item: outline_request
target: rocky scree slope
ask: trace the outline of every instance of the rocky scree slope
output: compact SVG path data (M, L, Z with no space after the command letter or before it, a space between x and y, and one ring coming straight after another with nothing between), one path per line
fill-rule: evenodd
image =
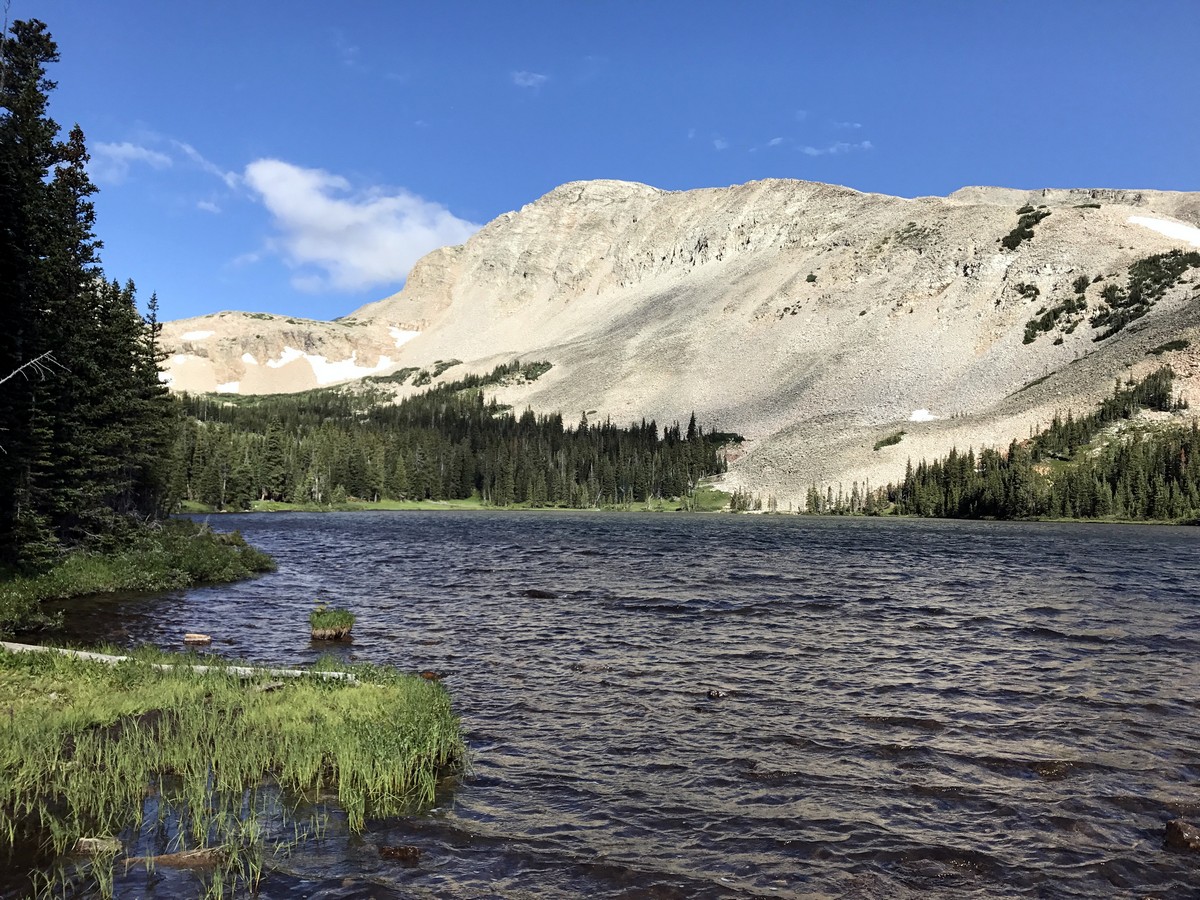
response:
M167 324L172 383L180 389L261 392L293 390L406 368L436 371L438 361L462 361L434 380L448 380L516 358L550 361L554 368L538 380L498 389L502 403L624 421L655 417L661 424L695 414L707 426L746 435L722 486L769 494L798 507L809 484L878 484L901 477L906 461L969 446L1004 445L1069 407L1084 410L1110 391L1113 379L1169 361L1177 369L1183 394L1200 404L1200 271L1186 255L1155 267L1150 288L1130 300L1130 267L1141 260L1200 251L1200 194L1117 190L1017 190L972 186L945 197L898 198L803 181L768 180L725 188L671 192L619 181L572 182L490 223L463 245L436 250L417 262L402 291L332 323L228 312ZM1098 340L1110 327L1091 324L1099 312L1138 311L1118 332ZM1191 344L1156 356L1147 352L1173 341ZM878 440L900 431L902 441L875 451Z

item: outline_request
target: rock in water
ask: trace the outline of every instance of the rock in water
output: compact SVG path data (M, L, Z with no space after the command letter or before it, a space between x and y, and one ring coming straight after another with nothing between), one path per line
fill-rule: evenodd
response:
M121 852L122 844L118 839L109 837L80 837L74 847L74 852L83 855L114 854Z
M1200 852L1200 828L1181 819L1176 819L1168 822L1165 830L1166 834L1165 841L1166 846L1173 849Z
M398 846L385 846L380 848L379 853L381 858L398 862L411 868L419 863L421 855L421 849L417 847L408 845L400 845Z

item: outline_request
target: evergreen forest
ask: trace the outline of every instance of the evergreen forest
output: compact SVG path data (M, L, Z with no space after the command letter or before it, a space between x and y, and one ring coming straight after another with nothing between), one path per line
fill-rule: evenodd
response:
M724 445L738 436L704 431L692 416L685 430L676 423L661 430L653 420L619 427L610 421L590 423L585 413L574 426L565 425L562 415L537 415L529 409L519 415L484 396L483 388L521 373L534 377L549 368L549 364L513 362L490 373L436 386L392 404L375 388L359 394L325 388L300 394L252 397L182 396L184 422L175 445L170 480L173 496L217 509L247 509L253 501L266 500L334 507L350 500L454 500L475 498L485 505L588 508L690 498L702 478L725 471Z

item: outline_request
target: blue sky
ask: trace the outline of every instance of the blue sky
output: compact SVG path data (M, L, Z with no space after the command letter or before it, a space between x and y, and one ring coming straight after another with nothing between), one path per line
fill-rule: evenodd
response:
M1007 2L603 2L437 3L208 0L203 3L60 0L12 0L9 17L45 19L61 48L51 112L63 127L81 123L90 144L106 273L158 294L166 319L236 308L331 318L398 290L412 261L436 245L461 242L479 225L570 180L617 177L671 189L727 185L765 177L800 178L907 196L947 193L963 185L1126 187L1199 190L1200 9L1195 0Z

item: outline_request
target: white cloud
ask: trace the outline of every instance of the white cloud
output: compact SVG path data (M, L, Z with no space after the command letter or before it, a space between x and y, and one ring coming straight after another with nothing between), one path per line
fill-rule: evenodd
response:
M717 137L713 139L712 143L715 150L720 151L726 150L730 146L728 141L721 137Z
M845 121L836 121L832 123L833 127L840 129L858 129L862 128L862 124L857 122Z
M206 158L190 144L177 140L171 140L172 145L182 152L189 160L203 171L220 179L231 189L235 188L239 182L239 177L236 173L224 170Z
M873 149L873 144L868 140L855 143L850 143L841 141L833 143L823 147L817 147L809 145L800 146L799 150L809 156L838 155L858 151L868 151Z
M343 66L357 70L363 69L360 59L361 52L360 47L349 42L342 33L335 34L335 46L337 54Z
M172 163L171 158L165 154L130 142L114 143L99 142L93 145L91 153L92 157L89 167L89 172L97 181L115 184L122 182L128 175L131 167L135 164L144 164L159 170L170 167Z
M767 147L774 147L778 146L784 142L784 138L780 137L776 137L771 139L767 142Z
M345 178L320 169L307 169L276 159L260 159L246 166L244 181L259 197L273 217L280 234L271 246L293 267L310 267L297 275L292 284L303 290L341 289L354 290L403 281L416 259L438 247L461 243L481 227L451 214L446 208L401 189L386 191L378 188L355 192Z
M548 75L523 70L521 71L513 71L511 74L512 81L516 86L524 88L539 88L549 80Z
M197 209L214 214L218 214L221 212L221 208L215 203L207 200L201 200L196 203Z

